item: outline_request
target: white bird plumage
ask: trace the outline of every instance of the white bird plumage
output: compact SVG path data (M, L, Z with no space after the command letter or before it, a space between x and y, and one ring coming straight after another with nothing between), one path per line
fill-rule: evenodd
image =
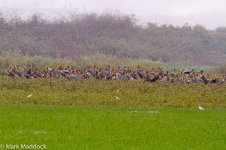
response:
M32 97L32 92L31 94L26 97L28 98Z
M200 106L199 107L198 106L199 110L204 110L204 108Z
M116 96L117 97L115 97L118 101L120 98Z

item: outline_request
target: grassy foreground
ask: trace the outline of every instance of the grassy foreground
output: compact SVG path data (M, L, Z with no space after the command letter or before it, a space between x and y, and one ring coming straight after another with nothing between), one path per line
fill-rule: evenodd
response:
M152 84L141 81L113 81L89 80L69 81L65 79L56 80L46 79L33 79L29 80L23 79L14 79L2 78L0 81L0 104L33 104L56 105L64 105L87 106L114 106L116 107L121 106L125 107L134 106L148 107L153 106L177 106L196 107L199 105L211 107L226 107L226 84L219 85L215 84L203 85L205 84L192 84L180 83L176 84L166 83L156 83ZM32 93L32 97L28 98L26 96Z
M16 144L20 143L33 144L46 144L47 149L69 149L67 150L74 149L225 149L226 147L225 141L226 137L226 110L221 108L209 109L202 111L192 108L128 108L92 107L36 106L29 105L23 106L1 105L0 108L0 144Z
M199 84L174 84L156 83L152 84L139 81L134 82L86 80L72 81L63 80L35 79L30 80L1 78L0 81L0 149L2 144L46 144L47 148L51 150L63 149L67 150L76 149L159 149L226 149L226 91L226 85L221 85L213 84L209 85ZM206 109L202 112L198 108L199 104ZM32 93L31 97L26 96Z

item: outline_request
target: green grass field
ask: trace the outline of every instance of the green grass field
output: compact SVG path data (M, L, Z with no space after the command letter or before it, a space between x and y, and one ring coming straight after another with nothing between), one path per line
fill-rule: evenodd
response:
M166 83L153 83L153 84L142 81L116 81L94 80L79 80L69 81L65 79L56 80L46 79L34 79L30 80L24 79L14 79L2 78L0 81L0 104L34 104L53 105L96 106L109 106L116 107L120 106L127 107L143 107L162 106L185 107L196 107L200 105L208 107L226 107L226 84L211 84L207 85L203 84L192 84L180 83L176 84ZM29 98L26 96L32 93L33 96Z
M141 81L133 82L102 81L92 80L69 81L65 80L35 79L30 80L1 78L0 81L0 148L2 144L45 144L49 150L64 149L137 149L226 149L226 92L226 85L183 84L147 83ZM204 107L204 112L198 109L199 104ZM31 97L26 96L32 93Z
M47 149L119 149L225 149L226 129L226 109L208 109L204 111L200 111L194 108L136 108L122 108L100 107L76 107L54 106L36 106L32 105L20 106L1 105L0 108L1 119L0 120L0 139L1 143L9 143L13 144L20 143L33 144L31 143L42 144L46 144Z

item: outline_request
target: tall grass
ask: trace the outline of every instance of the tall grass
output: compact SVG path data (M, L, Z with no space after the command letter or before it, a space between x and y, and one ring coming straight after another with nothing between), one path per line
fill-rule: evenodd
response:
M203 70L210 72L221 73L225 73L226 69L224 64L218 67L202 66L180 65L172 63L163 63L159 61L153 61L146 59L138 58L140 59L123 58L119 58L115 56L102 54L101 53L97 53L94 55L86 56L74 59L64 58L55 58L39 56L24 56L16 54L9 53L5 53L1 55L0 56L0 75L4 75L5 70L11 67L16 64L20 66L21 68L23 67L27 67L31 64L33 64L33 66L37 66L39 68L53 67L66 66L75 66L80 68L85 67L88 65L94 65L94 64L100 67L104 67L108 64L112 64L111 65L116 67L125 65L130 67L134 69L137 65L141 65L144 68L150 69L151 68L160 66L165 68L167 70L172 70L175 68L179 70L188 69Z
M225 107L226 105L226 84L221 85L213 84L208 85L200 84L192 84L180 83L176 84L166 83L156 83L152 84L141 81L116 81L94 80L79 80L69 81L65 79L60 79L56 80L50 79L33 79L29 80L21 79L10 79L3 77L0 81L0 104L35 104L58 105L71 105L94 106L142 106L146 107L151 106L184 106L188 107L202 105L212 107L220 106ZM30 98L25 97L33 92L33 96ZM120 92L115 92L119 89ZM115 97L119 97L119 100Z
M217 72L224 73L226 74L226 63L221 65L215 69Z
M97 64L95 65L104 67L108 64L110 64L114 66L120 66L124 65L136 67L139 64L145 67L154 67L158 66L162 64L161 62L154 62L147 59L129 59L131 58L121 59L114 56L108 56L104 54L97 53L94 55L86 56L75 59L59 58L54 58L39 56L23 56L15 54L7 53L3 54L5 55L0 55L0 67L5 69L11 67L16 64L17 64L22 67L31 65L32 64L35 66L41 67L52 66L66 66L68 65L73 66L84 67L88 65L92 65Z

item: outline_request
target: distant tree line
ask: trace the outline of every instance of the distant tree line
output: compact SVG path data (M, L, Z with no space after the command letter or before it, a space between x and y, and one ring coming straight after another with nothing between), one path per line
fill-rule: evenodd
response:
M200 25L191 26L188 24L184 24L184 26L160 25L150 22L144 25L138 25L134 17L120 14L104 14L100 15L94 14L73 14L69 17L61 18L53 20L44 19L41 15L35 14L28 19L22 19L17 16L9 18L6 17L0 13L0 53L3 54L7 52L30 56L40 56L58 58L65 58L76 59L81 57L98 53L115 56L119 58L148 59L153 61L174 62L181 64L212 65L215 65L224 63L226 59L226 27L220 27L214 30L207 30L204 26Z

